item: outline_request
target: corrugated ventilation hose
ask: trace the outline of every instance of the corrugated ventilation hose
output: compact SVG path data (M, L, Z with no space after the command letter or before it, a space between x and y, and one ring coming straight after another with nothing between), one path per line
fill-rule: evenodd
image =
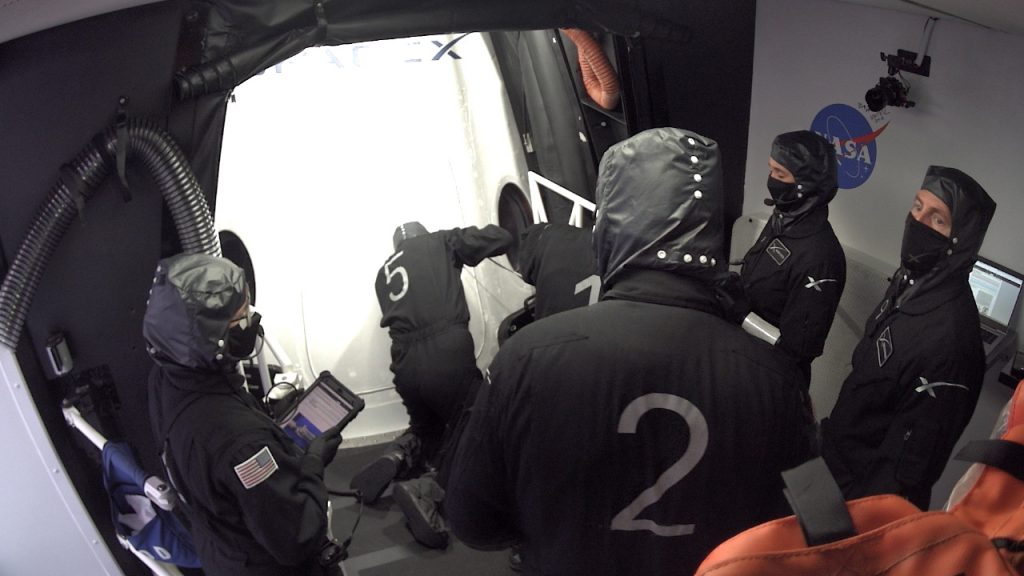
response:
M620 90L616 71L611 65L602 48L588 32L578 29L561 29L572 41L576 45L583 83L589 97L605 110L612 110L619 104Z
M0 342L14 349L19 340L35 290L54 250L75 217L115 165L118 145L115 126L96 136L69 164L62 165L58 180L34 221L0 287ZM140 159L152 175L171 213L184 252L221 256L220 244L205 197L185 156L167 132L142 120L128 120L126 157Z

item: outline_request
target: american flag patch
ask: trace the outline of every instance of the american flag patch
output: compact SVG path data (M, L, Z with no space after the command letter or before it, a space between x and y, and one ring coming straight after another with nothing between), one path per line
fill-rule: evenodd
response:
M273 474L279 468L276 462L268 447L264 446L259 452L240 464L234 467L234 471L246 489L250 489L255 486L261 483Z

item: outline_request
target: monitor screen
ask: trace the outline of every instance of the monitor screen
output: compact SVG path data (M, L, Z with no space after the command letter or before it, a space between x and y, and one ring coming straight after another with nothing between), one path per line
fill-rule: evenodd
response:
M979 312L984 317L1004 327L1009 325L1016 307L1024 280L1020 275L979 257L971 273L969 280Z

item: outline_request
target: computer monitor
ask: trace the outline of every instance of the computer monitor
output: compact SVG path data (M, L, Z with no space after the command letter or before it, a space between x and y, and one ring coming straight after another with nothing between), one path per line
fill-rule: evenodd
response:
M984 258L979 257L970 274L969 280L980 315L984 323L998 326L1004 330L1011 328L1024 280L1024 276L1010 269Z

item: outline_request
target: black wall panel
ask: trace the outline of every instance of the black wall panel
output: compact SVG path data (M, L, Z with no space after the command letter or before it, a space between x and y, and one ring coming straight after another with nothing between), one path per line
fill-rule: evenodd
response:
M17 355L41 415L85 503L106 536L110 537L109 516L92 448L67 430L60 415L60 401L70 379L50 380L43 366L43 343L52 331L67 333L77 373L109 367L120 403L115 424L100 430L110 438L123 437L132 443L149 472L159 471L147 414L145 387L150 364L141 336L141 318L156 261L160 257L162 198L145 170L129 162L128 175L133 200L125 202L115 175L101 185L55 251L34 298ZM60 166L73 159L90 140L114 121L118 97L129 97L129 116L150 118L165 126L181 11L177 2L168 2L97 17L0 44L0 240L6 261L11 263L32 221L56 182ZM110 546L129 574L147 572L115 543Z
M677 21L683 22L691 32L689 40L684 42L671 42L651 38L644 41L654 126L671 126L689 129L718 141L722 153L724 184L726 195L726 223L728 232L742 210L750 113L756 7L756 0L731 0L715 2L701 2L699 12L693 9L693 4L665 1L676 6L680 16ZM767 155L770 142L754 144L753 153Z

